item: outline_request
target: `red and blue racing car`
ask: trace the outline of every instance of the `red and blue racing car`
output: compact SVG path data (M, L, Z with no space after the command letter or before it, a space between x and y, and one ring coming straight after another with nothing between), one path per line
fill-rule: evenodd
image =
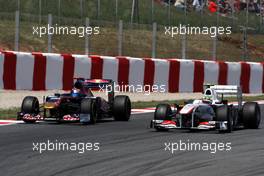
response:
M69 122L80 122L84 124L88 124L89 123L94 124L98 119L109 118L113 118L117 121L128 121L130 117L131 111L131 106L130 97L122 95L115 96L113 87L114 81L106 79L89 79L77 78L72 90L68 93L58 94L50 95L52 96L43 97L43 104L40 104L38 98L32 96L28 96L24 98L21 106L21 110L18 114L17 119L22 120L27 123L33 123L41 120L46 121ZM108 100L106 100L101 97L97 97L93 95L92 90L105 90L108 95Z

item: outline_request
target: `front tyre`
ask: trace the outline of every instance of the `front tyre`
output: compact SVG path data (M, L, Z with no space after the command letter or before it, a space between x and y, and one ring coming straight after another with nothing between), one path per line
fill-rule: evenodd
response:
M84 99L81 101L80 114L90 114L90 122L88 123L92 124L95 124L97 120L97 113L96 102L92 99Z
M172 120L171 114L172 114L171 106L168 104L159 104L158 106L157 104L154 115L154 120ZM155 129L158 131L168 131L169 129L156 126Z
M246 128L257 129L259 126L261 120L261 116L259 104L255 102L246 102L243 106L242 111L243 121L244 125Z
M171 108L169 104L161 104L157 105L154 115L154 120L169 120L173 119L171 117L172 112Z
M23 112L25 114L35 115L39 114L39 102L37 98L38 97L31 96L27 96L23 99L21 107L21 112ZM29 123L33 123L37 121L35 120L29 120L23 119L24 122Z
M21 106L21 110L22 112L31 114L34 113L36 114L39 113L39 102L37 98L32 96L28 96L24 98Z
M231 133L233 130L233 119L231 115L230 114L228 105L222 105L224 106L217 107L216 110L216 121L221 122L222 122L226 121L227 123L227 128L226 132Z
M114 98L113 109L113 115L115 120L118 121L128 121L130 119L131 111L131 102L129 97L127 96L119 95Z

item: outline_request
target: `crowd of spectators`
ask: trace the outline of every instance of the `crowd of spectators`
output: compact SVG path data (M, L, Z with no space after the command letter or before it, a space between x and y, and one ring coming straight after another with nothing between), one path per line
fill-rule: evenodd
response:
M242 11L246 11L248 6L248 11L251 13L255 13L256 15L260 15L264 17L264 0L155 0L158 2L167 5L171 5L176 7L177 8L181 9L185 9L185 6L188 11L196 10L194 11L200 11L206 8L212 13L216 12L218 9L221 14L226 15L233 13L238 13ZM248 5L247 4L248 1Z

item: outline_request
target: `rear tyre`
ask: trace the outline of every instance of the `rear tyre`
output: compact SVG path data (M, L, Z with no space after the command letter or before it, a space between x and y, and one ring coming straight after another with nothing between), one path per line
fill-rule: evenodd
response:
M246 102L243 106L242 111L243 121L244 125L246 128L257 129L259 126L261 120L261 116L259 104L255 102Z
M223 121L227 121L227 128L226 132L231 133L233 130L233 118L230 116L229 109L228 105L222 105L224 106L217 107L216 110L216 121L223 122ZM219 132L221 132L220 130Z
M169 116L173 113L172 112L171 108L169 104L160 104L156 106L156 108L154 116L154 120L172 120L171 116Z
M130 119L131 111L131 102L129 97L127 96L119 95L114 98L113 107L113 115L115 120L118 121L128 121Z
M82 114L90 114L90 122L87 123L89 124L95 124L97 120L97 113L96 102L92 99L84 99L81 101L81 105L80 112Z
M26 114L30 114L37 115L39 112L39 102L37 98L33 96L27 96L23 99L21 107L21 112L25 113ZM33 123L37 121L35 120L29 120L23 119L24 122L29 123Z

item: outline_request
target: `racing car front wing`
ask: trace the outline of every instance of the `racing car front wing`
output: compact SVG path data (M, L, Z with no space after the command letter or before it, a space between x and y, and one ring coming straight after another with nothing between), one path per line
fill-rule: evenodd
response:
M175 121L171 120L152 120L150 126L150 128L163 129L192 129L205 130L216 129L220 131L224 131L227 130L227 121L210 121L207 123L202 123L195 127L195 126L186 127L179 123L179 126Z

